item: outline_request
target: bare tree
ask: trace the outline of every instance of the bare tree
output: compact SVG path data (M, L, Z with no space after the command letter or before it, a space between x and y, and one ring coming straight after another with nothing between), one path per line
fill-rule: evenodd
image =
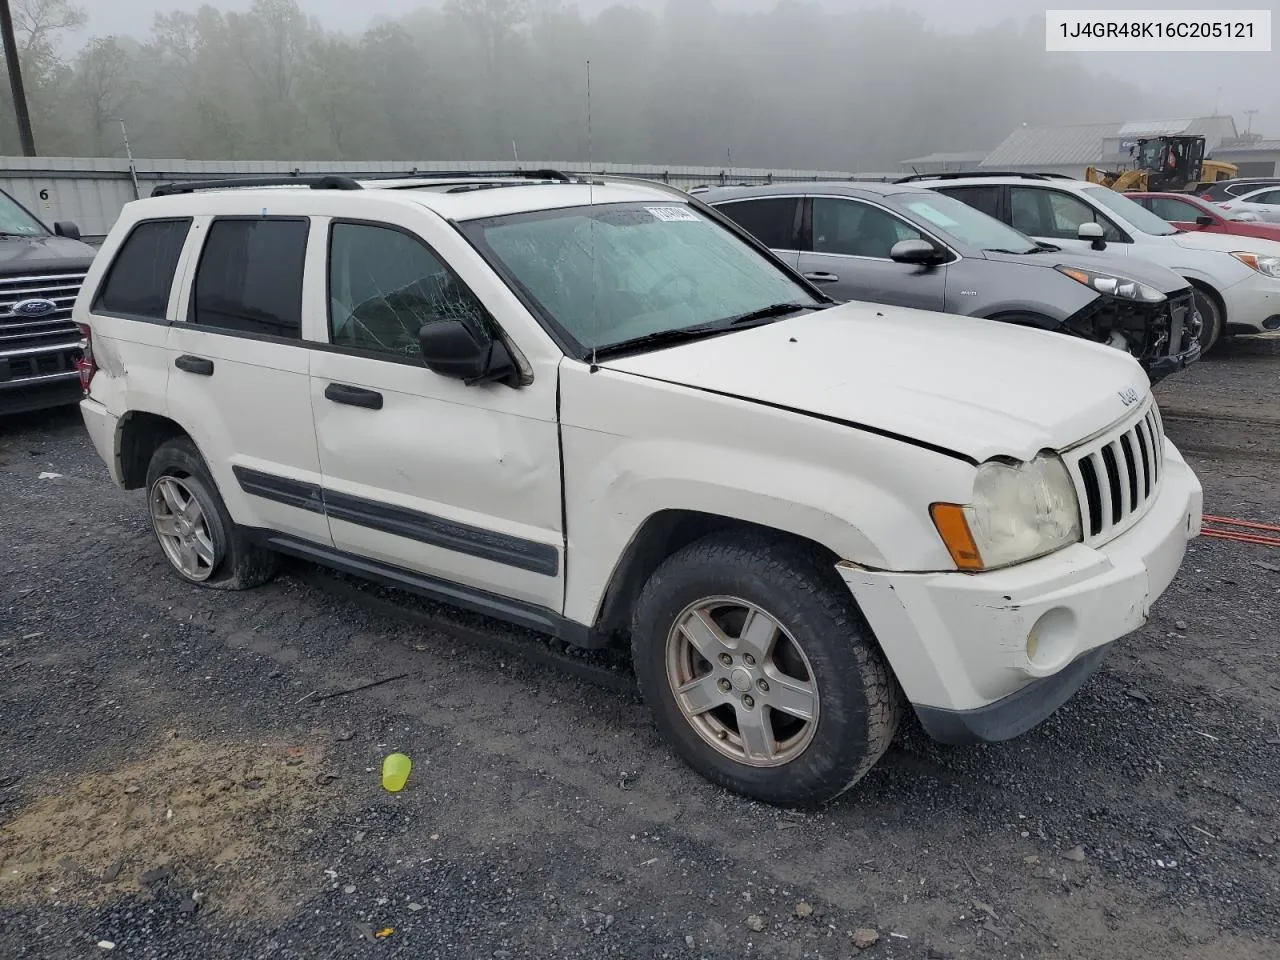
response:
M96 156L106 155L105 144L108 125L122 116L126 102L135 83L131 75L130 58L114 37L93 38L79 55L76 64L76 93L86 117Z

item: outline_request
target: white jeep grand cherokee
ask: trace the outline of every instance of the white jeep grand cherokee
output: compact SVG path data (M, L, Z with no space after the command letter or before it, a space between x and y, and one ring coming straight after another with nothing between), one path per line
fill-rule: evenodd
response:
M283 552L393 584L588 646L629 640L639 683L661 730L691 767L717 783L768 802L811 805L833 797L860 779L888 747L907 701L931 735L951 742L1012 738L1046 718L1083 683L1114 641L1137 628L1174 576L1202 517L1199 481L1166 438L1144 374L1132 358L1103 346L1003 324L859 303L835 306L729 221L676 190L637 181L581 179L550 173L359 182L333 177L269 184L174 185L125 208L88 275L74 311L86 339L84 420L116 483L144 490L158 543L177 574L195 584L240 589L266 581Z

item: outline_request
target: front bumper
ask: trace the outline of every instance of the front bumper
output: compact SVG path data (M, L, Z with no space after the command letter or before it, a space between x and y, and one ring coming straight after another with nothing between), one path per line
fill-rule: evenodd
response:
M1003 739L1020 734L1042 721L1064 703L1100 662L1108 645L1140 627L1179 569L1189 540L1199 533L1202 510L1201 484L1171 443L1166 442L1166 465L1161 491L1144 517L1124 534L1097 548L1078 544L1041 559L985 574L882 572L843 563L837 567L877 637L903 689L929 733L946 740Z
M1227 332L1243 334L1265 332L1264 322L1269 318L1280 313L1280 280L1269 277L1251 270L1250 275L1223 291L1223 296L1226 313Z

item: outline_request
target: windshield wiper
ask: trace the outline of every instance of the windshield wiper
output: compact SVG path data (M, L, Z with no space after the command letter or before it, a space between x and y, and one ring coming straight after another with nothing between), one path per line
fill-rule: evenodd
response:
M792 302L782 302L773 304L747 313L725 319L719 323L732 327L740 326L764 320L778 317L808 309L825 309L832 304L807 304Z
M1014 250L1002 248L984 248L982 252L990 252L1011 255L1027 255L1038 251L1034 248L1027 250Z
M1061 252L1062 248L1059 246L1053 244L1040 241L1036 241L1036 249L1030 252L1034 253L1043 252Z
M691 327L660 331L601 347L588 355L600 359L606 359L623 354L644 349L669 345L703 338L728 332L731 326L721 322Z
M700 325L657 332L598 348L594 354L597 359L605 359L622 354L715 336L748 325L809 309L818 310L828 308L834 304L808 304L788 302L774 304L747 313Z

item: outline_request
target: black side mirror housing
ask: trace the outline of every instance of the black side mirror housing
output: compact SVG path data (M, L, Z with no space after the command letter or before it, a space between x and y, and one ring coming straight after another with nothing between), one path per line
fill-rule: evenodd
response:
M427 367L440 376L461 380L468 386L488 382L503 382L513 386L519 382L519 372L507 348L501 340L494 338L483 344L468 325L458 319L439 319L424 324L419 330L419 342L422 359Z
M81 233L76 223L71 221L59 221L54 223L54 232L56 236L77 240L81 240Z
M1211 215L1198 215L1194 221L1196 225L1206 227L1214 225L1216 221Z
M919 239L910 239L896 242L890 251L890 258L895 262L906 264L925 265L937 264L944 258L944 254L927 241Z

